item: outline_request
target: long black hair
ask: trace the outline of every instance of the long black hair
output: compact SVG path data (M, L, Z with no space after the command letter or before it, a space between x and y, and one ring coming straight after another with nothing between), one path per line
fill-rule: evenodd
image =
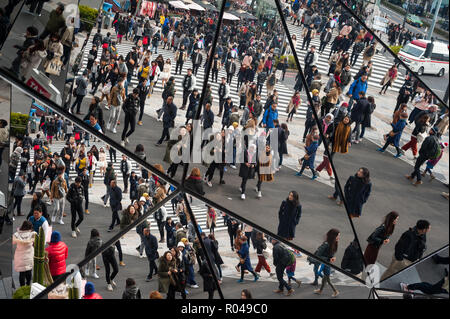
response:
M361 167L360 170L362 170L363 175L362 179L364 183L364 184L368 184L370 181L370 173L368 169L369 168L363 167Z
M329 251L331 255L334 255L336 252L338 248L338 243L336 240L336 239L340 232L338 229L334 229L334 228L330 230L329 230L326 235L326 242L328 243L329 247Z
M299 195L297 191L293 190L294 191L289 192L293 194L293 201L290 202L295 205L293 206L296 207L299 205ZM287 201L289 201L289 197L288 196Z
M385 227L385 235L390 236L394 231L395 227L394 220L396 220L397 219L399 215L397 212L393 211L392 211L386 215L383 223Z

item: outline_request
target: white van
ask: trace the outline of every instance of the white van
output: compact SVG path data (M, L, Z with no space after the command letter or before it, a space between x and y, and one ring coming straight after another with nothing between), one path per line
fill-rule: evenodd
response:
M441 77L447 72L449 72L449 48L447 44L435 41L433 43L433 49L430 57L424 57L428 43L430 43L430 40L414 40L402 48L398 54L399 59L409 66L412 71L417 72L418 76L425 74L435 74Z

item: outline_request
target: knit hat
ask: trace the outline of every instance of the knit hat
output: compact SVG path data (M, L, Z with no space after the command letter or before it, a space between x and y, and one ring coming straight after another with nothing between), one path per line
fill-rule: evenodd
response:
M343 107L347 108L348 107L348 103L347 102L343 102L341 105L341 107Z
M144 196L140 197L140 200L138 201L146 202L146 200Z
M95 293L95 288L93 283L91 282L87 282L85 286L85 294L86 296L91 295L94 293Z
M184 249L185 246L183 242L181 240L177 245L177 247L183 247Z
M188 239L186 238L181 238L181 242L184 244L188 243Z
M237 128L239 124L237 122L233 122L232 125L234 128Z
M310 92L313 94L317 94L320 92L316 89L314 89Z
M149 194L147 193L143 193L143 195L141 195L145 198L149 197ZM143 197L141 197L141 198L142 198Z
M59 232L57 231L53 231L51 235L51 241L49 242L53 243L57 243L61 241L61 236Z
M17 153L22 154L23 151L22 146L21 148L20 146L16 148L15 151Z

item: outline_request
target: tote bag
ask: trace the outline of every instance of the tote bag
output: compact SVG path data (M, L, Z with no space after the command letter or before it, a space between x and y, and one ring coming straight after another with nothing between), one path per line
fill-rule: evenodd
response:
M46 72L53 75L59 76L61 71L62 66L63 64L59 57L54 57L49 63L45 71Z

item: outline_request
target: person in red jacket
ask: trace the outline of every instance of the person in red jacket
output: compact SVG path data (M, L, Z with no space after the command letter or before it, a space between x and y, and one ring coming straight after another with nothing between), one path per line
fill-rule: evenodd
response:
M95 288L93 283L91 282L87 282L85 286L85 292L83 298L84 299L103 299L102 296L97 293L95 293Z
M66 260L68 256L68 248L66 244L61 241L61 234L57 231L53 231L51 236L51 240L49 246L45 249L48 253L49 264L50 272L54 281L58 278L58 277L66 272Z

